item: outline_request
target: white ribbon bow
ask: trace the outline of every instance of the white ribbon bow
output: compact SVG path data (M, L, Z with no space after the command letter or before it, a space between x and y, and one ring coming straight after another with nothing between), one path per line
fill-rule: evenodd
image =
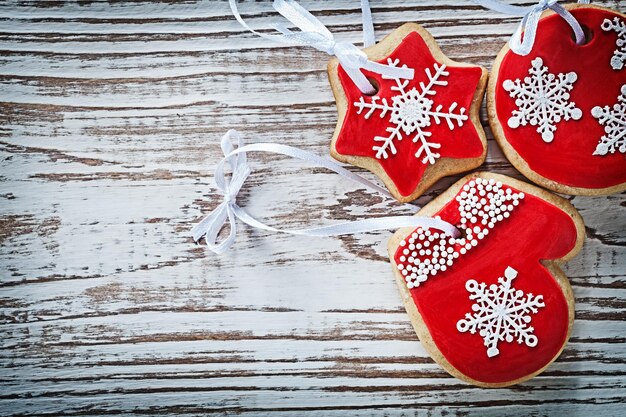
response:
M273 5L274 9L300 30L295 33L282 24L274 25L281 34L266 34L258 32L250 28L240 15L237 7L236 0L228 0L234 16L242 26L258 36L285 44L303 46L309 46L337 57L343 68L363 94L375 94L375 89L367 78L361 71L362 69L378 73L385 77L393 78L414 79L414 70L410 68L393 67L368 60L367 55L356 46L348 42L336 42L331 32L314 16L293 0L274 0ZM362 0L365 40L366 45L373 42L373 29L369 4L366 0Z
M460 234L456 227L440 219L414 216L393 216L340 223L328 226L307 229L291 230L278 229L267 225L255 219L237 204L236 198L244 182L251 172L247 163L246 152L257 151L281 154L313 163L333 171L389 198L393 198L386 190L351 172L330 160L294 147L273 143L257 143L244 146L238 131L230 130L222 137L221 144L224 157L217 165L215 173L215 182L217 187L224 195L223 201L207 216L192 228L192 237L196 243L204 238L209 249L218 255L230 248L234 242L237 230L236 218L253 227L269 231L300 235L321 237L361 233L405 227L414 227L435 228L457 238ZM227 223L231 226L229 236L220 243L217 239L219 233ZM225 164L229 164L233 172L229 181L224 171ZM412 205L404 204L413 211L420 209ZM237 148L233 148L233 141L237 141Z
M230 247L234 242L237 230L235 218L238 207L236 203L236 198L243 184L251 172L250 168L248 167L245 153L241 154L232 155L234 148L232 143L232 139L236 139L239 147L243 145L241 137L234 131L230 131L221 139L221 147L224 154L232 156L227 161L231 167L232 173L230 181L225 177L224 170L224 163L226 158L221 161L216 168L215 177L215 183L217 187L224 195L224 200L220 203L216 209L207 216L199 223L193 227L192 232L193 239L197 242L204 236L210 250L217 254L221 253ZM229 235L225 240L218 244L217 239L218 234L225 224L227 218L230 225L230 231Z
M496 0L472 0L476 3L482 6L501 13L516 16L523 16L523 19L512 36L509 42L510 49L516 54L525 56L530 53L534 44L536 35L537 27L542 13L547 9L551 9L565 20L570 26L574 32L577 44L583 44L585 40L585 35L583 29L573 15L554 0L540 0L538 4L526 7L503 4ZM589 0L580 0L579 3L589 3Z

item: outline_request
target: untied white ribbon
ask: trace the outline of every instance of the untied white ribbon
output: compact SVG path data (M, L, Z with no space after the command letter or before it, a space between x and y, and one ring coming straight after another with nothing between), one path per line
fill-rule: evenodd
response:
M585 34L581 26L571 13L554 0L541 0L535 5L526 7L504 4L496 0L472 0L476 3L482 6L501 13L516 16L523 16L522 20L516 29L509 42L510 49L516 54L525 56L531 52L535 41L538 24L542 13L547 9L551 9L565 20L571 27L575 35L576 43L580 45L585 42ZM580 0L579 3L589 3L589 0Z
M282 34L266 34L253 30L242 18L237 8L236 0L229 0L231 10L235 18L244 28L261 37L285 44L303 46L309 46L337 57L345 71L362 93L371 94L377 92L361 70L367 70L391 78L414 79L414 70L410 68L393 67L368 60L367 55L352 43L342 41L336 42L331 32L314 16L293 0L273 0L274 9L300 30L293 32L284 25L278 24L273 26ZM373 43L374 36L368 0L361 0L363 12L364 42L366 46Z
M203 237L209 249L216 254L221 254L233 245L237 231L236 218L253 227L269 231L298 235L322 237L361 233L406 227L421 227L438 229L453 237L458 237L460 234L457 228L451 224L437 218L414 216L392 216L339 223L328 226L307 229L291 230L280 229L269 226L255 219L237 204L237 195L251 171L247 163L246 153L252 151L270 152L285 155L313 163L354 181L389 198L393 198L386 190L347 170L333 161L294 147L275 143L260 143L245 145L238 131L230 130L222 137L221 146L224 156L215 169L215 184L224 196L222 202L208 215L204 219L194 226L191 232L194 241L199 242ZM218 243L218 235L228 222L230 229L229 236ZM230 166L232 172L230 180L226 177L224 170L226 163ZM404 204L413 211L420 209L413 205ZM237 148L233 147L233 142L237 142Z

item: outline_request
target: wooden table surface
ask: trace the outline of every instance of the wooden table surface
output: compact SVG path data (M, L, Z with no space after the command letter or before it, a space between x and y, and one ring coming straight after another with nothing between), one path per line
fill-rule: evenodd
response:
M504 415L609 416L626 415L626 199L623 194L603 197L568 197L584 216L587 237L583 251L565 267L576 295L576 317L572 337L561 357L539 377L513 388L489 390L472 387L449 376L426 355L407 318L385 253L389 232L333 238L301 238L240 227L235 248L218 257L191 241L188 229L221 201L210 176L220 156L219 139L228 128L241 129L249 142L276 141L325 155L337 118L325 70L328 56L313 49L284 47L250 35L231 17L227 1L82 2L22 0L0 4L0 243L1 268L0 295L0 415L205 415L216 414L302 416L384 415L391 416L500 416ZM323 169L272 155L251 155L253 171L239 202L269 224L296 228L408 211ZM406 21L417 21L431 31L449 57L489 67L519 20L480 8L468 0L372 1L378 39ZM302 1L341 40L361 42L359 1ZM244 2L240 8L252 26L268 30L275 18L267 2ZM521 177L503 157L485 122L489 143L488 160L481 169ZM443 179L416 203L425 204L457 178ZM602 1L603 5L624 10L621 1ZM372 179L373 175L353 167L353 171Z

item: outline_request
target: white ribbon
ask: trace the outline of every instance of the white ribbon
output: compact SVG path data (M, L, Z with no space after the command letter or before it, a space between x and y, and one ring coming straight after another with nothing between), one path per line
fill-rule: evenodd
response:
M454 237L461 235L456 227L442 220L428 217L406 216L393 216L340 223L328 226L307 229L291 230L278 229L267 225L255 219L237 204L236 198L244 182L251 172L247 163L246 152L255 151L276 153L307 161L328 169L342 176L352 180L389 198L393 198L386 190L351 172L330 160L300 149L285 145L273 143L260 143L244 145L241 137L237 131L231 129L222 137L221 144L224 157L218 164L215 171L215 182L217 187L224 195L224 199L213 211L194 227L191 231L194 241L198 242L204 237L208 248L218 255L230 248L234 242L237 230L236 218L253 227L268 231L299 235L321 237L361 233L406 227L436 228ZM217 241L218 234L228 221L230 228L230 235L221 242ZM230 166L232 173L230 180L226 178L224 168L226 163ZM416 206L404 204L414 211L420 210ZM233 141L237 141L237 149L233 145Z
M541 0L537 5L524 7L504 4L496 0L472 0L476 3L482 6L501 13L516 16L524 16L511 38L509 42L510 49L515 53L523 56L528 55L531 51L535 41L536 33L541 14L547 9L551 9L565 20L570 26L574 32L577 44L583 44L585 41L585 34L582 28L578 22L570 12L557 3L557 0ZM578 3L589 3L589 0L582 0Z
M294 33L283 24L273 25L282 34L266 34L258 32L249 27L242 18L237 8L236 0L229 0L232 13L237 20L244 28L261 37L285 44L303 46L309 46L337 57L343 68L363 94L375 94L375 89L367 78L361 71L362 69L374 72L390 78L413 79L415 70L409 68L393 67L368 60L366 54L354 45L348 42L336 42L332 34L319 20L293 0L274 0L273 5L274 9L300 30ZM373 26L371 22L371 13L364 13L365 43L373 42ZM362 9L369 12L369 2L362 0Z
M363 39L364 47L368 47L375 44L375 35L372 16L371 11L368 0L361 0L362 19L363 33Z

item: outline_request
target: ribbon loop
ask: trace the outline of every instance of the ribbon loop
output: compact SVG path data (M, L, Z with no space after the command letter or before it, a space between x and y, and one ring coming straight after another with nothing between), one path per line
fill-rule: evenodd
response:
M361 0L361 5L363 25L363 39L364 47L368 47L375 44L375 36L372 16L371 15L371 10L369 4L369 0Z
M335 55L340 61L345 68L355 69L364 68L368 60L366 54L354 45L348 42L335 42L332 48L332 55Z
M236 218L255 228L269 231L308 236L331 236L360 233L404 227L425 227L439 229L454 237L458 237L460 233L454 226L442 220L428 217L404 216L393 216L361 220L336 224L322 227L296 230L282 230L267 225L254 218L237 204L237 196L243 184L252 171L247 164L246 152L257 151L277 153L310 162L330 170L388 197L393 198L386 190L351 172L334 162L294 147L272 143L260 143L245 145L239 133L230 129L222 138L221 145L224 157L217 165L215 173L215 182L217 187L224 195L223 201L201 221L192 228L191 234L197 244L203 237L209 249L216 254L220 254L230 248L234 242L237 230ZM218 234L228 223L231 232L223 241L218 242ZM230 180L225 176L224 169L225 164L230 165L232 172ZM416 206L404 204L413 211L417 210ZM236 140L237 148L232 145Z
M196 242L204 237L210 250L217 254L221 253L230 247L234 242L237 230L235 216L236 198L243 184L251 172L247 162L245 153L235 154L234 140L239 148L243 146L242 137L234 130L230 130L222 137L221 147L225 157L217 167L215 174L215 182L217 187L224 195L224 199L219 206L192 229L192 237ZM219 233L225 225L228 218L230 232L228 237L220 243L216 242ZM227 179L223 169L226 162L231 168L231 180Z
M225 158L224 162L230 166L232 173L230 182L227 179L224 172L224 164L219 165L215 175L217 185L220 190L226 194L230 194L237 195L241 187L251 172L247 162L245 153L240 154L235 154L231 157ZM233 130L229 130L222 138L221 143L221 147L225 157L233 153L235 149L232 141L236 141L238 147L243 147L243 140L237 131Z
M555 0L540 0L536 5L527 7L516 6L502 3L496 0L472 0L476 3L482 6L501 13L517 16L523 16L522 20L516 29L509 42L510 49L515 53L523 56L528 55L531 51L535 41L538 24L542 13L546 10L551 9L565 20L570 26L574 32L577 44L580 45L585 42L585 34L580 24L568 10L563 7ZM579 0L579 3L588 3L588 0Z
M373 62L368 60L366 54L354 45L348 42L336 42L331 32L313 15L293 0L274 0L273 5L275 10L300 30L293 32L282 24L274 25L280 34L266 34L258 32L250 28L238 12L236 0L229 0L229 5L234 16L244 28L261 37L282 43L301 46L309 46L337 57L339 61L359 90L366 95L374 93L375 89L361 70L366 69L386 77L392 78L413 79L414 75L414 70L410 68L399 68ZM369 4L366 0L362 0L364 35L364 42L366 46L373 43L373 27L369 10Z

